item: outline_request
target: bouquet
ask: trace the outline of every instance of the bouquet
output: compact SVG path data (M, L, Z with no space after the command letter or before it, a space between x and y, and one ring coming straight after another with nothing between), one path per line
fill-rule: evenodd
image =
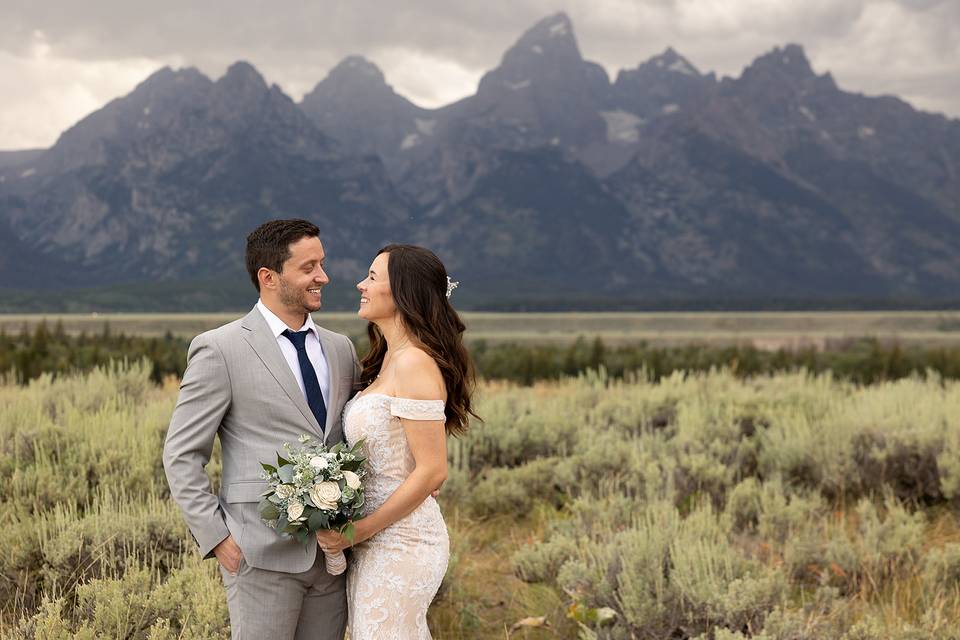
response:
M261 462L261 477L271 485L258 504L259 516L280 535L292 536L306 546L312 539L316 545L314 533L320 530L336 529L352 543L354 532L352 521L364 503L364 458L359 454L362 441L349 448L341 442L328 449L322 444L312 444L310 435L300 435L300 447L293 450L287 442L283 444L285 455L278 454L276 466ZM342 551L326 554L326 570L333 575L340 575L346 568L346 560Z

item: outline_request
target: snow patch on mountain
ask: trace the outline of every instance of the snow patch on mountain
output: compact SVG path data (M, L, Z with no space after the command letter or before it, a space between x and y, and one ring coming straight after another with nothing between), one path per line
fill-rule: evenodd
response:
M613 111L604 111L600 112L606 123L606 129L607 141L615 143L636 143L639 139L639 126L643 124L643 119L633 114L623 110L617 110Z
M436 119L425 119L415 118L415 124L419 133L428 136L432 136L436 125Z
M693 67L685 61L681 59L677 59L668 66L668 70L686 75L695 76L698 75Z

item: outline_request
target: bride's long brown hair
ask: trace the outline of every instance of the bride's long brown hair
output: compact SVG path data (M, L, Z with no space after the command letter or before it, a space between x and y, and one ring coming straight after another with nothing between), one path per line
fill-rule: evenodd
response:
M480 419L471 409L471 398L475 385L475 371L462 339L465 326L446 296L448 279L445 267L434 253L420 246L401 244L391 244L382 248L377 254L389 253L388 275L392 297L403 324L417 345L433 358L441 371L446 387L445 427L448 434L459 436L466 432L470 416ZM377 325L371 322L367 329L370 347L362 362L361 385L368 386L377 378L387 349L386 341Z

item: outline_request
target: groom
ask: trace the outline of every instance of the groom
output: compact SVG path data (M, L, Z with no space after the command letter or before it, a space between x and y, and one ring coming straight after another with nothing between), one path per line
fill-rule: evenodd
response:
M316 326L309 314L321 308L321 289L330 281L324 270L324 250L316 225L304 220L272 220L255 229L247 238L246 267L261 297L253 310L241 319L197 336L190 345L186 368L164 446L163 463L171 491L204 558L217 557L225 585L233 639L302 639L342 640L347 620L345 575L329 576L316 543L305 547L292 538L282 538L260 520L257 505L268 484L259 478L260 461L273 461L285 441L294 444L303 432L331 446L344 438L340 415L360 376L355 349L348 338ZM217 434L222 448L222 482L219 496L213 493L205 469Z

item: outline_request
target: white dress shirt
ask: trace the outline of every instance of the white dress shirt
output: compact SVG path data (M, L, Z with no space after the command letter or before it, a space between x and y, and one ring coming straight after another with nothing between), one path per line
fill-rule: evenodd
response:
M325 406L329 408L329 370L318 335L316 327L310 314L307 314L305 323L298 331L309 330L305 342L305 349L316 373ZM290 340L281 334L290 328L263 304L259 299L255 307L260 311L278 342L279 347L306 399L306 393L296 348Z

